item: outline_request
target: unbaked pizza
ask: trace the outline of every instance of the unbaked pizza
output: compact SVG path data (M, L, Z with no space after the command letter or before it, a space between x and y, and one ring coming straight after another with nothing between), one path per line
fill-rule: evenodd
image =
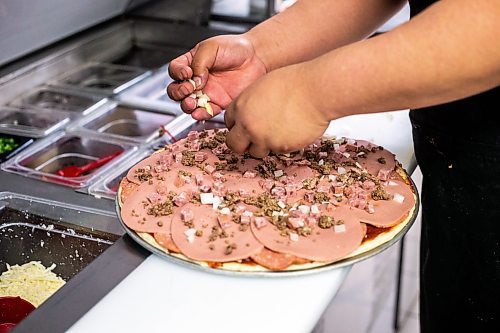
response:
M366 141L343 138L322 138L302 150L286 154L271 155L262 159L256 159L247 154L239 155L232 152L225 144L227 130L214 130L190 132L186 138L168 146L135 165L122 180L118 194L121 218L124 224L151 245L171 256L213 268L236 271L271 271L298 270L322 266L369 251L393 238L413 217L416 207L416 192L409 178L392 153L382 147Z

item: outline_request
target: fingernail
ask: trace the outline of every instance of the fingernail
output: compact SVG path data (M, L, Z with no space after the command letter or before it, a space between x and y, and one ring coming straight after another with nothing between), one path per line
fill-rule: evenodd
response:
M183 86L181 86L180 89L181 93L185 96L189 95L190 93L187 87Z
M196 85L196 87L197 87L201 86L202 82L202 79L199 77L194 77L193 79Z

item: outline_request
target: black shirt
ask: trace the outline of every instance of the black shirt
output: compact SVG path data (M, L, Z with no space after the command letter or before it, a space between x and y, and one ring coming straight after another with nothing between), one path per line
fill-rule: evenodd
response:
M500 86L490 90L471 97L444 104L410 111L410 116L414 124L424 126L428 129L449 135L456 138L471 142L479 142L496 145L500 145ZM415 16L437 1L435 0L410 0L411 16ZM458 53L455 53L457 57L462 56Z

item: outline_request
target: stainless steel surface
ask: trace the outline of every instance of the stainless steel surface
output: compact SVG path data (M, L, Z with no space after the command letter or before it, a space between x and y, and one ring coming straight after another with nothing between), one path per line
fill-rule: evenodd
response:
M55 78L72 71L76 68L88 62L109 63L129 63L137 61L132 59L138 59L147 65L157 65L160 59L156 58L155 63L149 63L147 52L134 51L153 46L163 54L167 54L163 64L167 64L172 59L166 57L172 57L188 50L199 41L225 32L225 31L196 26L189 26L169 23L135 20L130 20L112 23L97 30L92 31L80 37L65 42L42 55L33 55L32 59L26 59L23 66L14 66L10 68L0 69L0 104L6 104L20 95Z
M33 1L29 0L5 0L0 3L0 38L2 45L0 52L0 65L45 46L70 35L122 13L127 9L131 9L130 5L136 5L145 1L115 0L100 1L96 0L90 0L79 2L69 2L62 0Z
M66 133L63 132L50 137L36 144L22 152L2 165L2 170L18 173L30 177L56 183L62 185L78 188L89 185L94 179L116 164L121 162L137 149L137 146L131 143L114 140L106 137L98 136L88 137L80 132ZM122 150L122 154L111 161L107 164L90 172L82 176L71 178L62 177L56 174L58 170L71 165L81 166L117 152Z
M135 142L148 142L160 136L160 129L168 124L175 118L175 114L169 114L165 113L125 104L121 104L111 101L103 105L95 113L82 119L70 128L85 131L89 131L89 134L98 133L119 139L131 140Z
M17 107L30 107L61 110L84 115L88 114L93 110L92 106L96 105L100 98L89 94L77 94L73 92L63 90L44 86L41 86L22 95L8 104Z
M134 67L114 65L98 63L88 63L68 74L64 74L50 83L52 85L59 86L78 91L86 91L98 94L107 95L112 95L120 92L133 85L143 79L149 74L142 69Z
M378 254L395 244L406 234L413 224L417 216L420 204L418 192L413 180L409 179L416 195L416 207L413 212L408 223L389 241L380 245L377 247L362 254L314 268L290 271L275 271L253 272L243 272L231 271L203 266L183 259L172 256L156 248L145 241L133 230L127 227L121 218L121 210L118 196L115 200L115 206L118 218L123 228L130 237L144 248L166 260L178 264L191 268L211 273L234 276L240 276L247 277L249 276L267 278L289 276L296 276L322 272L352 265L358 262L365 260Z
M79 206L63 205L43 199L11 193L0 192L0 271L4 271L7 265L22 264L31 261L40 261L47 267L53 264L57 265L54 272L68 281L106 249L118 238L119 234L95 230L93 226L96 222L102 222L101 228L105 230L107 222L116 221L110 212L94 210ZM93 221L92 225L85 226L85 221Z
M185 0L181 1L175 0L160 0L149 3L132 11L127 15L134 17L139 17L151 19L152 18L158 20L165 20L173 22L180 22L195 25L206 25L209 20L212 1L210 0Z
M0 107L0 132L7 133L25 135L36 137L43 137L53 132L69 122L70 118L69 114L65 112L55 110L51 110L28 108Z

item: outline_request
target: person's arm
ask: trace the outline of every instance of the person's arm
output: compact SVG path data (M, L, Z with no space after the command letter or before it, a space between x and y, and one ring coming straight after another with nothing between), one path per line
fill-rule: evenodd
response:
M196 82L196 89L204 91L211 99L210 105L215 115L227 107L247 86L266 73L276 68L311 59L330 50L366 37L381 25L407 2L403 0L300 0L294 5L285 11L260 24L245 34L218 36L202 41L187 53L175 59L170 63L169 70L170 75L175 81L168 86L167 91L170 98L179 101L184 112L192 114L193 118L200 120L212 118L204 108L197 107L196 101L188 96L194 92L194 86L185 80L192 79Z
M309 60L334 49L360 40L372 34L378 28L401 9L406 4L407 0L330 0L326 1L310 0L298 0L295 4L283 12L256 26L244 35L250 39L259 57L265 64L268 71L285 66Z
M227 139L228 146L238 152L249 150L255 156L265 156L269 151L280 152L296 150L312 142L324 132L330 121L348 115L423 107L460 99L500 85L500 49L497 42L500 29L500 1L482 0L441 0L407 23L392 31L376 37L339 48L311 61L281 68L268 74L246 89L226 110L226 122L230 130Z
M498 41L500 30L500 1L482 0L471 1L463 0L441 0L407 23L392 31L371 39L349 45L304 64L303 70L307 78L307 83L303 88L309 87L309 93L317 108L328 111L330 120L346 115L423 107L447 102L467 97L500 85L500 49ZM312 98L322 94L331 96L327 99Z

